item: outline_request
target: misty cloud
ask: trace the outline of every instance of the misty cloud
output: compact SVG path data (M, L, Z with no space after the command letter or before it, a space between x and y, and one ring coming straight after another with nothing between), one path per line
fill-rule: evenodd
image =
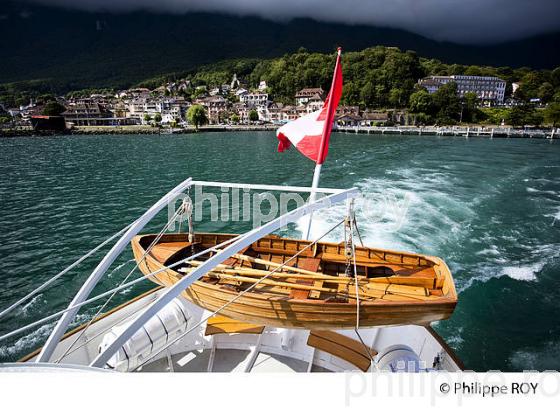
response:
M274 20L288 20L300 17L312 18L320 21L353 24L362 24L405 29L438 40L446 40L464 43L492 43L520 38L552 31L560 30L560 0L28 0L26 1L92 11L122 12L142 10L171 13L182 13L193 11L220 12L244 16L257 16Z

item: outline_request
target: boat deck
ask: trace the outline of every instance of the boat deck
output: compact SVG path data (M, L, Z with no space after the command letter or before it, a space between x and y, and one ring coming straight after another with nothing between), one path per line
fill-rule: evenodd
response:
M210 358L210 350L196 350L185 353L176 354L169 357L163 357L144 366L140 372L207 372ZM254 364L251 369L250 373L299 373L308 371L308 363L294 358L279 355L260 352L257 357ZM218 349L215 354L214 363L212 372L245 372L246 367L250 359L250 350L226 349ZM328 372L330 371L318 365L313 365L310 372Z

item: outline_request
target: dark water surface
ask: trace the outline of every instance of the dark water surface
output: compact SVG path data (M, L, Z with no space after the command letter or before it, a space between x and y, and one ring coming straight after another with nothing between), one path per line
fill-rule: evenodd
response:
M320 185L338 187L358 186L375 205L369 212L358 210L358 220L366 243L374 246L434 254L446 260L452 270L461 298L452 319L434 325L461 357L468 368L478 370L560 369L560 145L557 141L533 140L382 136L334 134ZM217 133L211 134L156 136L82 136L0 139L0 308L6 307L137 217L167 191L188 176L206 180L276 184L309 185L314 164L294 151L278 155L274 133ZM64 308L101 256L87 262L0 322L2 333ZM49 324L0 345L0 361L14 360L42 344L53 326ZM129 250L113 266L125 265L114 271L95 289L96 294L118 284L133 267ZM196 227L201 230L242 231L249 226L225 222L204 222ZM344 214L338 207L317 217L316 229L321 232ZM114 306L152 287L146 282L116 296L110 306ZM77 320L86 321L100 305L82 308ZM166 221L165 211L145 231L157 231Z

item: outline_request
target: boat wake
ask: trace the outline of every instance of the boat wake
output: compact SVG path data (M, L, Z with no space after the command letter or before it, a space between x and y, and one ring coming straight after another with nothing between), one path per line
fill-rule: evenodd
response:
M455 176L453 165L446 165L446 169L441 171L412 167L386 171L384 177L363 179L353 184L360 189L362 195L356 202L356 216L363 241L367 246L437 255L445 260L453 271L458 291L464 291L476 282L485 282L493 278L507 277L522 282L536 281L540 272L550 263L554 263L560 255L560 247L553 236L547 237L539 230L528 237L523 225L524 214L519 215L520 221L509 221L507 213L500 208L511 185L508 180L494 182L483 190L475 186L461 187ZM537 182L537 187L519 187L529 194L530 216L560 224L559 190L549 187L559 182L548 180ZM338 206L315 214L310 237L314 240L346 215L346 207ZM325 240L343 241L343 232L341 228L331 233ZM302 233L307 225L307 221L299 221L296 228ZM538 204L533 203L533 195L539 198ZM528 185L534 184L536 180L527 179Z
M451 187L452 182L440 173L432 173L419 178L414 176L414 171L404 170L399 173L395 171L387 178L368 178L353 184L360 189L361 195L356 201L356 216L360 232L366 246L397 249L405 251L437 254L445 243L462 238L465 234L465 222L473 218L471 206L446 193L445 187ZM331 226L346 216L346 206L337 206L314 215L311 238L316 238ZM341 240L341 230L328 236L327 240ZM300 221L296 227L301 233L306 226L305 221Z
M508 360L514 371L522 371L529 369L540 371L544 371L552 369L558 369L560 366L560 343L551 341L538 348L521 349L514 352L513 353Z

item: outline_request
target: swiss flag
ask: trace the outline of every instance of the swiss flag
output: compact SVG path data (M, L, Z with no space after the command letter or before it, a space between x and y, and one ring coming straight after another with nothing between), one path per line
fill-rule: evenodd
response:
M340 66L341 50L339 47L330 91L321 110L308 114L286 124L277 130L277 137L279 141L278 151L282 152L293 145L304 155L318 164L322 164L326 158L328 151L329 140L334 119L335 112L342 94L343 83L342 70Z

